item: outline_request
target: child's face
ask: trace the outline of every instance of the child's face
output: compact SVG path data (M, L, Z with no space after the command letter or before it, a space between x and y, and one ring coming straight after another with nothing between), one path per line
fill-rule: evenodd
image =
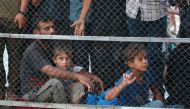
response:
M53 60L57 67L58 67L65 70L65 69L69 69L67 68L69 67L71 62L71 58L64 52L62 52L58 54Z
M138 56L136 56L134 60L132 61L134 62L129 62L128 64L130 68L138 72L145 72L147 70L148 66L148 61L146 56L140 55Z

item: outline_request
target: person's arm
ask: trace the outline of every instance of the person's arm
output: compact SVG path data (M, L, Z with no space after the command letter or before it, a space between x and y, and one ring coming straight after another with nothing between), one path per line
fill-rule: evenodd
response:
M54 77L59 77L63 79L70 80L76 80L77 82L77 79L76 74L78 73L73 73L66 70L63 70L59 68L55 67L54 67L51 65L44 65L46 66L42 67L41 72L45 73L46 74L49 76Z
M53 77L57 77L68 80L74 80L79 82L84 85L88 88L88 91L92 91L95 90L91 88L93 88L93 83L95 82L99 84L101 89L100 91L102 92L104 90L103 86L103 82L95 75L87 73L88 72L81 71L81 73L79 72L80 73L76 72L71 72L67 70L63 70L59 68L55 67L54 67L51 65L44 65L46 66L42 67L41 72L42 72L48 75L49 76Z
M93 0L83 0L83 6L82 10L80 14L79 20L81 20L85 21L85 19L87 15L91 5L92 1Z
M81 11L79 19L72 24L72 25L70 26L75 28L74 35L79 35L77 36L84 35L85 23L85 19L87 15L91 5L92 1L93 0L83 0L83 7Z
M136 80L136 77L132 77L132 75L124 74L123 75L123 81L120 85L116 86L109 91L105 96L105 100L112 100L113 99L120 94L120 93L124 88L132 83Z
M158 89L155 85L151 85L151 87L150 88L154 96L153 99L155 100L159 100L163 102L165 102L165 101L164 97L163 97Z
M91 88L94 88L90 91L96 91L100 92L100 93L104 91L104 84L100 78L93 74L85 71L83 70L79 73L88 77L92 83L92 86L95 86Z
M15 23L19 23L18 24L19 29L23 28L26 24L27 19L26 18L24 15L26 12L27 11L30 0L22 0L21 3L20 9L18 14L15 16L14 21Z

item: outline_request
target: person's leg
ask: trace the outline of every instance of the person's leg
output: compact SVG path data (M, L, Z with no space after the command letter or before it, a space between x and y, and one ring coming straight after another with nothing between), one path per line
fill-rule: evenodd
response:
M38 102L50 102L47 100L53 100L53 102L58 103L66 103L68 102L66 98L67 95L65 91L66 90L64 84L63 86L63 82L61 80L57 79L50 79L43 87L39 89L35 96L35 100L33 101Z
M163 108L164 107L164 103L163 102L159 100L154 100L156 101L152 101L142 106L142 107L146 107L159 108Z
M23 45L24 41L23 39L8 39L7 47L8 51L9 59L9 69L8 80L9 84L8 89L8 100L9 98L9 94L11 99L11 95L15 94L19 96L20 94L20 90L19 92L20 86L20 82L19 78L20 70L20 66L22 55L24 51L22 48L23 48L24 44Z
M190 23L189 25L190 19L190 6L186 6L188 7L181 8L180 11L180 26L179 31L177 37L184 38L185 38L189 37L190 31L189 32Z
M164 66L164 53L162 51L162 44L161 42L157 43L158 42L153 42L151 43L147 43L147 50L149 65L150 68L153 69L154 72L153 73L154 78L155 76L154 80L155 80L158 87L162 95L164 96L164 91L165 93L163 86L164 82L163 78ZM148 24L147 28L148 32L148 37L162 37L162 38L166 37L167 22L167 18L165 17L164 17L159 20L155 21L147 22Z
M180 109L184 109L186 108L182 105L175 104L173 105L167 105L166 108L175 108Z
M50 102L61 103L65 103L67 102L65 90L66 90L61 80L57 79L50 79L45 85L41 87L37 87L33 89L31 89L31 91L21 97L24 99L24 100L38 102Z
M85 89L83 85L79 83L74 83L70 85L68 91L69 89L70 97L69 95L70 101L71 103L75 104L79 104L81 100L82 96L86 95L85 94Z
M129 17L127 19L129 20L127 21L129 36L132 37L146 37L147 34L146 23L140 20L140 18L138 18L134 19Z

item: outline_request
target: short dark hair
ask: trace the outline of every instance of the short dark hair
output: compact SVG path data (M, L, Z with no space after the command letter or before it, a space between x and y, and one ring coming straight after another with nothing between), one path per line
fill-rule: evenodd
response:
M34 20L33 30L34 29L39 29L40 28L39 25L40 22L47 22L52 21L53 23L53 21L50 17L43 15L35 15Z
M60 53L63 53L63 52L69 56L69 58L72 58L72 51L71 51L71 46L70 45L59 45L54 47L54 50L53 50L53 57L56 58L58 55L60 55ZM56 44L57 45L57 44Z
M130 43L124 51L124 59L126 64L128 64L128 62L133 62L136 56L137 56L141 55L146 56L146 50L143 44L136 43L132 43L131 45Z

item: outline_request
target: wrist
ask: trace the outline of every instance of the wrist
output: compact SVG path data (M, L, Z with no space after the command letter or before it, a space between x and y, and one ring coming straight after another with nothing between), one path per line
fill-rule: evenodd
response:
M84 23L85 19L86 18L81 17L77 20L83 21Z
M26 12L20 11L19 10L19 14L23 14L21 15L26 16Z
M124 88L127 86L125 83L121 83L119 86L119 88L123 89Z

